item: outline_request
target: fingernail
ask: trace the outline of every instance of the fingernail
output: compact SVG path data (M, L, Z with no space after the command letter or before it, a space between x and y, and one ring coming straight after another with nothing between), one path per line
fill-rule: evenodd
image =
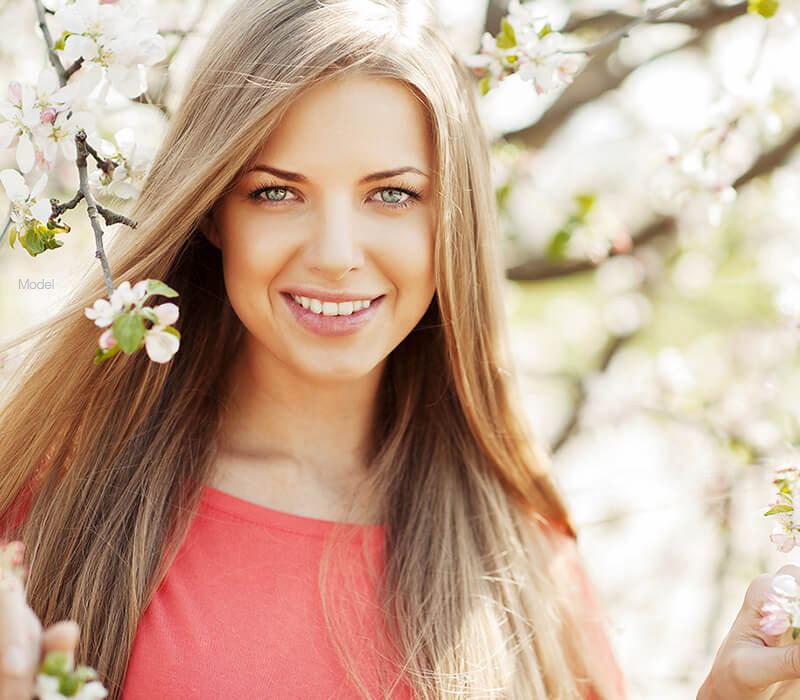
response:
M6 649L3 655L3 666L5 671L12 674L21 674L25 672L26 666L25 656L23 650L17 646L11 646Z

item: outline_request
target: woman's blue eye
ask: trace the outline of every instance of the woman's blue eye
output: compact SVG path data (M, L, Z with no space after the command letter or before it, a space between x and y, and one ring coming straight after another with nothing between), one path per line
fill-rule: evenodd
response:
M289 191L287 187L267 187L256 191L254 194L258 194L262 192L266 194L269 201L286 201L286 196Z
M400 201L404 195L408 198L410 198L410 194L401 189L393 188L385 188L379 191L380 197L383 202L387 204L394 205L402 204L405 200ZM384 195L386 193L391 193L390 198L388 202Z
M421 193L411 187L401 188L396 187L392 188L383 188L370 195L370 199L391 208L403 208L408 206L415 200L420 199ZM249 193L250 198L260 202L269 202L280 203L299 198L291 192L291 188L284 186L272 185L258 188ZM379 200L372 199L375 194L381 195ZM290 193L292 197L287 197Z

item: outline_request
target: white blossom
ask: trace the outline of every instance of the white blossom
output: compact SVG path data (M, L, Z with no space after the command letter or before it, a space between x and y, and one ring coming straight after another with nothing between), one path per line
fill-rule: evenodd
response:
M0 123L0 148L16 147L16 160L20 171L27 173L35 167L42 171L51 170L59 150L66 159L74 160L76 156L74 137L79 129L94 132L94 116L85 111L72 110L80 89L78 83L60 87L55 74L50 68L42 70L35 85L21 84L13 80L9 85L8 91L9 101L0 102L0 115L6 120Z
M33 187L29 189L23 176L17 171L13 169L6 169L0 172L0 180L12 205L11 212L11 218L17 231L21 233L36 222L40 222L44 224L49 220L51 212L51 205L49 200L38 200L37 198L44 189L47 182L47 174L42 174Z
M69 31L63 50L64 57L73 62L81 56L85 61L78 73L84 73L89 84L97 84L105 77L115 89L125 96L131 98L137 97L147 89L144 67L154 64L166 58L166 45L164 39L159 35L155 21L139 17L135 6L102 3L98 0L77 0L72 4L62 6L53 17L53 24L59 32Z
M151 360L158 363L164 363L170 360L179 348L179 338L171 333L164 330L165 326L157 325L145 332L145 343L146 351Z
M39 673L37 676L34 691L34 695L41 700L100 700L108 696L108 692L98 680L90 681L84 684L78 692L70 696L66 696L58 691L60 679L56 676Z
M99 195L114 196L123 199L133 198L138 196L149 171L154 155L153 150L137 146L133 130L129 128L122 128L115 133L115 145L103 139L98 149L105 158L112 161L116 164L110 174L98 168L90 173L90 181Z

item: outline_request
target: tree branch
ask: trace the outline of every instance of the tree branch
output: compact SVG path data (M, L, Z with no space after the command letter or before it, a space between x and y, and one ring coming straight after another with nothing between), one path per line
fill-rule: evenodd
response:
M137 228L137 222L121 214L112 211L98 204L97 205L97 210L104 218L107 225L111 225L119 223L125 224L131 228Z
M6 221L2 230L0 233L0 244L1 244L7 232L10 227L12 219L10 214L11 212L11 206L9 212L6 218Z
M563 277L597 268L597 264L589 260L579 260L556 264L538 257L508 268L506 274L509 279L517 281L531 281ZM733 188L738 189L760 176L768 174L784 163L795 148L800 147L800 127L796 127L785 140L759 157L750 168L738 177L732 184ZM677 231L675 217L659 217L643 228L633 239L634 247L641 246L659 236L673 234ZM620 254L612 251L608 257Z
M45 14L45 10L40 0L33 0L36 10L38 23L39 27L42 32L46 44L49 61L57 73L61 88L65 86L70 75L78 69L74 65L70 67L71 72L68 76L63 65L55 50L53 40L46 22Z
M631 66L612 73L607 66L607 60L616 48L607 46L593 57L588 65L561 94L536 122L519 130L509 132L505 135L519 140L526 148L539 147L547 141L554 131L564 123L581 106L620 86L624 80L640 66ZM697 30L699 34L685 44L658 54L653 59L700 43L705 33L747 12L747 3L743 2L727 7L715 8L707 13L690 19L683 16L671 18L665 21L684 24ZM602 17L612 17L611 24L619 25L621 16L626 22L631 18L611 13Z
M95 236L96 249L95 256L100 259L108 292L110 298L114 290L110 269L103 246L103 229L99 219L100 215L93 195L89 187L87 169L88 151L86 147L86 131L80 130L75 137L78 153L76 161L78 169L80 184L79 188L87 204L87 211Z
M561 53L589 53L613 43L626 36L636 27L645 23L650 23L659 18L662 14L683 4L687 0L672 0L663 5L650 9L642 15L633 19L620 28L612 32L599 41L595 43L573 50L561 51Z
M64 203L59 203L54 200L51 200L52 211L51 218L58 218L66 211L75 207L83 198L83 193L79 190L72 199Z
M556 263L536 257L509 268L506 273L508 279L519 281L531 281L563 277L595 269L598 264L586 259L569 261L562 263ZM640 246L660 236L674 234L676 230L676 220L672 217L659 217L643 228L633 239L635 246ZM612 251L608 257L620 254Z
M572 414L569 420L562 429L551 447L551 453L555 454L577 430L580 411L586 399L585 381L581 380L577 383L578 389L578 393ZM624 344L632 335L623 337L615 336L606 349L601 359L598 371L603 372L607 369L613 358Z

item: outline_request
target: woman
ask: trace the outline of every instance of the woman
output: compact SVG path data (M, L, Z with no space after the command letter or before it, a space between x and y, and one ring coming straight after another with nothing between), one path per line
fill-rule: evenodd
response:
M168 364L154 365L143 352L95 365L89 362L97 339L80 312L104 293L100 274L76 294L39 343L8 397L0 421L0 513L6 513L4 537L22 539L31 558L27 614L7 600L2 643L17 642L32 660L40 648L75 648L75 660L94 666L113 698L319 697L621 698L626 694L575 551L573 526L548 473L547 459L525 427L507 347L488 150L475 109L471 79L436 31L422 3L389 1L240 0L226 13L204 51L132 215L140 227L117 238L109 255L115 280L161 279L180 293L182 349ZM32 663L4 687L21 688L32 679Z

